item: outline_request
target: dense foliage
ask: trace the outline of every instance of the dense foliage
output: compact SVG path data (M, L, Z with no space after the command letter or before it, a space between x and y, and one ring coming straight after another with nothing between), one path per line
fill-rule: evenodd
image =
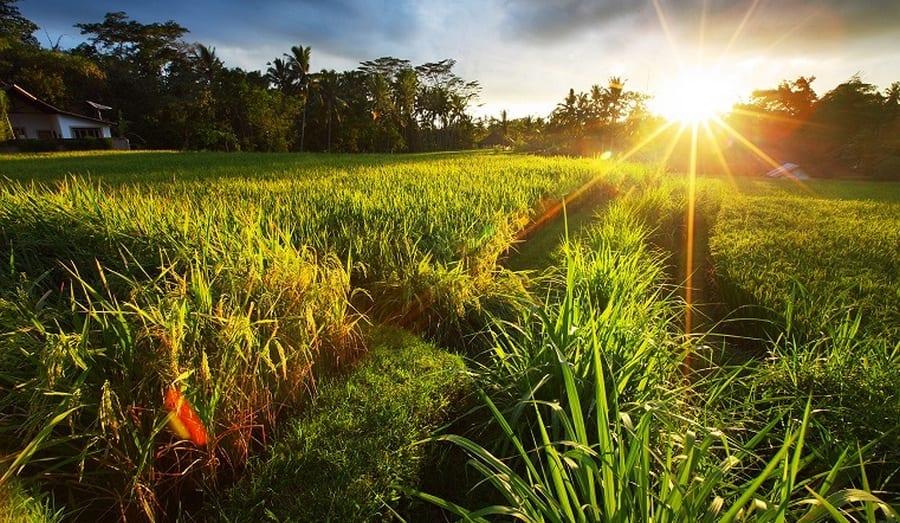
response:
M731 119L733 125L755 144L779 160L800 162L816 170L824 170L833 176L852 174L881 179L898 180L897 162L900 157L900 81L881 91L856 75L819 97L811 87L815 77L800 77L793 82L783 81L777 88L754 91L748 103L736 107Z
M130 19L125 12L108 12L102 21L75 24L86 41L74 49L43 48L32 34L39 28L20 14L13 0L0 2L0 80L16 84L56 106L76 112L87 111L84 100L94 100L115 109L103 116L115 122L115 135L127 137L135 147L192 150L394 152L449 150L482 147L518 148L534 152L585 156L639 154L638 158L667 161L673 168L687 170L690 154L690 133L649 113L646 94L626 89L626 79L614 77L581 93L572 88L550 115L508 119L504 110L497 118L476 119L469 113L481 90L477 81L463 79L454 72L455 59L417 64L392 56L363 61L354 71L314 70L314 52L309 46L297 45L269 62L265 72L226 67L212 47L183 40L189 29L173 21L142 24ZM819 97L812 87L814 77L800 77L771 89L759 89L701 137L700 168L710 171L764 172L783 162L801 163L812 175L826 177L850 174L881 179L895 179L900 165L900 143L897 139L900 122L900 84L895 83L883 91L855 76Z
M892 475L899 465L895 445L887 444L888 453L873 451L898 411L895 388L885 380L900 373L896 364L880 366L861 387L857 377L873 370L867 363L852 362L845 350L870 359L885 347L881 340L848 330L842 318L822 320L829 329L812 343L794 342L789 351L778 337L764 341L765 356L733 367L716 362L715 338L706 332L684 337L673 316L683 305L676 294L666 292L662 253L649 247L653 229L668 229L668 212L657 207L660 202L679 201L685 188L682 177L646 179L609 205L585 234L564 244L560 264L550 268L553 291L538 306L522 307L520 320L491 325L496 341L489 363L476 379L493 422L492 439L477 433L438 435L433 440L452 443L470 457L473 491L440 497L419 491L413 493L470 522L499 520L581 522L672 521L876 521L896 519L898 512L891 504L898 492ZM887 402L874 413L858 413L854 429L880 427L869 432L848 430L849 406L864 393ZM827 387L810 378L835 382L843 376L854 383L844 387ZM771 276L776 270L758 262L748 271ZM728 231L746 229L729 218ZM817 301L801 296L795 302L813 305ZM798 271L808 277L815 272L809 265ZM746 252L746 244L738 244L731 252ZM804 246L816 249L815 235ZM737 349L725 346L726 357ZM738 196L733 189L720 195Z
M471 148L475 143L476 127L468 110L481 89L477 82L461 79L454 71L455 62L452 58L414 66L407 60L388 57L363 62L357 70L341 72L326 70L313 73L311 47L295 46L282 56L274 58L265 72L227 68L211 47L182 40L189 30L173 21L145 24L130 19L125 12L108 12L102 21L75 24L87 41L72 50L42 48L32 34L38 27L20 15L15 0L2 0L0 17L4 30L0 35L0 80L18 84L36 96L65 110L83 113L88 109L83 100L93 100L114 108L115 113L102 115L116 123L116 134L128 138L135 147L206 150L282 151L335 150L350 152L389 152L441 150Z

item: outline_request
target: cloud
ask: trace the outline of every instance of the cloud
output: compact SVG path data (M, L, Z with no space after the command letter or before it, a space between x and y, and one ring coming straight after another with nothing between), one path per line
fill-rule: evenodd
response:
M629 0L559 0L551 3L541 0L510 0L504 3L506 14L506 35L521 40L535 40L539 42L550 42L575 39L587 33L613 30L618 27L627 26L647 17L650 8L649 4L641 5Z
M65 34L73 47L83 39L73 24L85 22L100 22L107 11L125 11L131 19L144 23L163 22L171 19L188 29L186 41L227 42L230 47L245 48L247 52L278 43L287 51L291 45L310 45L333 56L368 58L398 47L416 36L419 30L419 6L412 0L307 0L299 1L283 0L252 2L232 2L160 0L151 3L137 0L122 0L113 7L105 7L99 2L74 3L62 0L24 0L21 5L21 13L52 33Z
M457 58L457 72L466 79L479 80L484 89L480 100L495 107L553 107L571 87L581 91L614 75L626 77L629 88L650 92L677 69L678 58L689 62L701 47L708 62L723 56L735 71L749 88L772 86L799 75L817 75L816 87L824 91L860 71L866 80L885 87L899 78L900 54L892 50L900 39L900 0L547 0L260 0L254 1L214 0L119 0L115 2L56 0L20 0L16 5L55 40L63 34L62 47L73 47L83 40L73 23L101 21L106 11L121 10L142 24L172 20L191 30L184 40L215 46L227 66L262 71L268 62L298 45L312 46L312 69L353 70L360 61L390 55L420 63L448 58ZM657 8L670 32L666 36ZM46 45L47 39L41 31L36 36Z
M642 33L662 31L662 22L670 29L673 40L689 42L703 41L725 46L734 39L736 45L747 47L771 46L782 41L789 41L792 45L833 47L849 40L868 39L885 34L900 35L900 3L896 0L868 0L864 2L848 2L844 0L722 0L711 2L706 0L648 0L637 2L626 0L561 0L557 2L538 0L509 0L504 3L507 13L507 35L525 41L533 41L546 44L564 40L576 40L595 33Z

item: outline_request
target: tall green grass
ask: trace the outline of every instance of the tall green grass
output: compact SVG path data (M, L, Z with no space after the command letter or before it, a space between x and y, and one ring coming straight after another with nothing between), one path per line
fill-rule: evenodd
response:
M382 320L399 323L447 344L488 346L479 375L494 433L479 443L444 435L471 455L497 503L482 513L536 519L797 519L894 517L879 491L895 468L874 461L890 438L869 442L893 424L898 346L891 330L892 247L844 233L854 228L894 239L894 207L884 204L812 203L810 216L832 215L822 232L763 236L777 258L761 264L745 235L778 222L786 203L802 208L808 201L779 191L746 200L725 183L703 183L695 204L714 229L715 273L739 290L734 307L751 304L777 313L768 358L729 371L700 358L711 338L680 333L678 256L684 248L686 183L648 167L591 161L477 154L404 156L238 155L131 153L16 157L0 166L0 279L0 449L4 489L13 482L30 510L46 502L47 493L74 518L168 519L192 513L244 471L246 459L283 434L284 420L308 406L320 381L356 360L367 348L361 324ZM532 287L528 276L499 270L496 263L523 226L563 196L602 181L619 195L592 231L565 244L563 270L549 275L545 286ZM805 259L853 260L853 277L796 264L801 283L763 296L749 272L796 261L795 250ZM166 428L165 391L174 385L184 391L209 431L211 443L200 448L179 440ZM818 286L822 276L857 286L837 293L851 301L826 301L827 314L818 315L816 302L838 287ZM867 405L863 422L850 431L855 405ZM273 472L260 492L283 479ZM348 413L334 400L334 420ZM542 298L527 297L534 288L545 290ZM372 514L390 512L379 504Z
M379 302L406 302L406 296L421 296L434 281L462 281L471 295L488 295L496 261L543 201L553 201L608 174L609 163L482 154L394 157L374 156L169 154L147 155L126 154L54 156L21 159L5 164L3 174L18 180L44 179L55 185L27 186L13 183L3 186L14 210L18 198L50 199L64 214L49 225L62 250L74 240L149 244L151 257L157 244L189 256L210 240L232 242L232 252L242 253L244 244L258 234L298 249L308 248L321 255L333 255L349 263L354 284L365 286ZM420 309L436 311L432 318L457 318L459 301L442 294ZM7 238L20 242L30 237L28 224L8 230ZM10 211L7 223L32 223L15 211ZM71 219L64 215L72 207L91 210ZM26 259L23 267L53 266L52 259L40 265ZM402 310L384 312L405 318L410 312ZM462 305L480 307L479 300L469 300ZM75 174L75 180L63 178L67 171ZM37 176L42 166L49 174Z
M40 479L44 487L59 491L73 510L102 507L126 517L171 514L181 509L171 503L194 504L194 491L238 472L251 449L265 444L279 420L311 396L319 369L333 367L342 359L352 360L359 345L352 312L348 312L349 279L341 266L299 260L291 279L270 287L246 272L232 273L196 262L180 268L170 264L154 275L138 279L96 267L97 281L84 279L73 266L65 298L35 292L40 286L24 280L31 290L25 296L5 294L1 305L3 321L10 329L3 338L3 367L4 453L9 453L3 480L16 476ZM165 428L167 413L163 406L163 393L172 386L182 389L195 405L210 435L210 445L200 448L178 441ZM64 299L65 309L53 302Z
M826 199L777 193L764 196L737 196L724 203L710 241L715 271L724 300L746 317L753 316L762 321L743 321L745 334L770 339L766 374L759 382L774 394L789 397L813 395L815 405L825 411L819 416L839 438L884 438L881 447L890 463L900 462L896 449L900 436L893 428L900 409L900 287L896 284L900 269L900 204L889 201Z
M745 293L754 302L775 311L784 328L795 334L814 337L835 320L850 312L861 316L860 334L874 338L900 339L900 310L896 305L900 300L896 279L900 274L900 205L895 203L846 200L826 200L808 197L745 196L732 199L724 205L711 239L711 247L717 273L726 293Z
M45 496L37 497L29 493L18 482L6 482L0 485L0 520L11 523L52 523L63 521L63 510L55 511L52 507L52 501Z
M704 423L726 419L724 413L705 412L742 380L754 381L757 367L720 368L708 361L687 362L700 338L685 338L673 326L670 315L681 307L674 295L659 292L664 278L659 255L645 248L650 229L636 217L641 207L622 200L605 214L591 237L566 249L564 292L522 312L531 320L497 324L493 366L486 371L482 398L492 417L498 441L478 442L463 435L439 435L433 439L456 445L470 455L469 464L481 479L475 488L494 492L493 503L467 508L465 500L451 500L420 492L414 494L469 522L502 519L529 521L828 521L897 519L898 511L882 499L868 477L871 444L847 442L837 455L825 454L811 401L797 409L776 397L744 398L729 396L734 403L730 426Z
M523 286L517 278L497 276L494 262L542 198L553 198L599 175L603 164L486 156L439 156L394 158L297 156L137 155L45 155L3 163L4 175L24 177L47 168L46 184L5 181L0 188L0 259L5 260L0 290L0 336L3 483L17 477L54 493L78 517L170 518L198 507L205 495L240 473L249 454L270 444L282 420L308 403L320 378L358 358L365 348L358 326L365 318L356 306L372 310L447 339L470 333L482 312L505 300L502 294ZM171 387L182 389L210 433L210 443L200 449L176 439L167 428L163 394ZM88 173L101 167L111 178L65 177L54 168Z

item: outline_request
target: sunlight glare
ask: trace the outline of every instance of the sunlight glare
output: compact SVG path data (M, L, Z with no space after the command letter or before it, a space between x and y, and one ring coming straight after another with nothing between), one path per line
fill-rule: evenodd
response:
M728 112L738 100L738 89L729 78L711 69L696 68L683 70L676 76L662 85L657 95L649 103L651 110L668 120L688 124L704 122L722 113Z

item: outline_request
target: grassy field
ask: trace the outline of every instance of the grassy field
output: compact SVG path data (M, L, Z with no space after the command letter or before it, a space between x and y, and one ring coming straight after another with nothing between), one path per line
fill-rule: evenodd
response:
M814 182L805 187L783 187L777 184L751 186L741 195L723 203L710 242L718 290L737 318L749 316L753 321L738 321L740 335L765 337L775 340L768 347L768 375L759 383L776 395L797 398L812 394L820 411L819 420L830 428L831 438L838 440L877 440L888 461L897 462L900 435L890 429L900 410L900 254L900 189L894 184L867 184L847 182Z
M813 181L807 186L746 180L700 179L692 196L685 176L660 174L654 167L575 159L473 153L393 156L279 155L187 153L92 153L3 157L0 172L0 258L4 263L0 285L0 396L3 494L21 515L155 519L203 513L223 518L299 518L311 506L378 521L411 507L410 495L459 514L479 498L495 508L473 515L528 514L531 519L567 520L586 505L592 521L652 518L769 520L887 515L899 489L890 476L900 465L890 430L900 409L897 321L900 185ZM683 281L687 206L693 200L705 225L694 269L714 279L706 293L748 319L760 356L737 368L721 367L708 353L735 350L700 331L685 337ZM422 369L459 369L459 362L418 346L401 332L369 327L385 322L399 325L446 347L464 351L482 409L453 425L467 432L440 436L473 457L474 474L442 470L458 484L438 487L444 502L416 489L427 459L409 446L432 433L459 399L459 374ZM521 232L567 195L597 204L595 218L567 243L558 225L536 232L542 251L510 265L547 270L516 274L498 265ZM295 471L325 464L357 479L354 495L338 501L305 489L314 501L266 506L267 493L300 481ZM207 442L174 427L166 399L177 392L193 406ZM851 408L862 400L871 415L854 423ZM374 425L397 428L378 437L358 439ZM413 394L421 403L387 401ZM480 473L489 481L470 493ZM233 477L250 475L231 490Z
M7 180L0 189L0 258L6 263L2 285L4 454L10 458L4 477L41 477L46 469L59 470L43 483L71 493L73 473L83 478L78 486L105 507L119 507L123 514L154 514L165 493L200 479L233 474L254 450L264 446L281 420L307 403L320 377L356 359L366 348L359 327L373 317L400 322L432 337L461 338L473 333L462 330L494 301L522 287L516 278L495 275L495 262L532 211L600 175L605 165L561 159L519 159L489 155L430 155L411 157L371 157L139 154L13 157L1 167ZM164 391L175 389L194 403L211 441L205 450L176 443L165 427Z

